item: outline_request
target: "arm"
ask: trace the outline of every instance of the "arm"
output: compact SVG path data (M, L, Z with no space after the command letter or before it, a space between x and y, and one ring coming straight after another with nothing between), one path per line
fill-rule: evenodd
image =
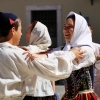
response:
M30 62L28 62L28 69L26 64L25 66L24 64L24 69L32 71L33 73L44 78L51 80L57 80L62 79L68 77L69 77L70 73L71 74L73 66L72 60L75 59L75 55L71 52L66 52L66 55L65 53L61 55L63 56L58 57L60 56L56 57L58 56L53 56L51 60L51 58L37 58ZM20 62L21 56L15 55L15 58L16 56L18 62Z
M0 91L0 98L7 98L7 100L9 99L9 97L13 98L17 97L22 97L24 93L26 93L25 87L26 87L25 81L30 77L34 75L34 74L42 76L45 78L52 80L56 80L64 78L69 76L72 70L71 70L73 66L72 61L75 57L75 55L74 54L70 52L66 52L66 56L64 53L61 57L53 57L52 59L46 58L37 58L31 62L27 62L25 59L25 56L27 55L22 55L23 51L24 53L25 51L19 48L14 46L15 47L6 46L8 47L2 48L0 50L0 63L1 67L0 74L0 86L2 87ZM19 99L22 100L22 99L23 98ZM66 57L69 56L71 57ZM18 99L19 100L18 98L16 100Z
M55 94L55 81L51 81L52 88Z
M35 74L48 79L54 81L52 80L57 80L69 77L72 71L73 67L73 62L72 62L75 58L75 57L74 53L70 52L60 52L53 54L52 59L50 58L37 58L30 62L28 62L25 60L25 56L27 55L22 55L23 51L24 53L25 51L21 49L20 48L7 46L8 47L3 48L3 51L1 47L0 51L0 63L1 67L0 74L0 86L2 87L0 91L1 98L7 97L7 100L11 95L11 99L13 97L18 97L23 96L23 95L25 92L25 87L26 87L25 83L26 79L27 79L31 76ZM57 55L58 54L60 55Z
M73 66L73 62L72 62L75 58L75 54L77 59L77 57L80 57L80 53L82 55L80 51L79 53L80 49L78 49L76 50L70 51L71 52L65 51L58 51L51 53L53 54L48 54L48 58L44 58L44 56L47 57L45 54L41 55L35 54L31 54L31 55L34 59L35 56L35 58L32 62L28 62L30 63L28 64L33 63L35 67L33 67L32 65L28 66L32 68L29 69L34 70L34 72L35 74L48 79L51 80L56 80L63 79L69 77L72 71ZM28 51L28 56L30 56L30 53ZM39 57L41 58L36 58Z

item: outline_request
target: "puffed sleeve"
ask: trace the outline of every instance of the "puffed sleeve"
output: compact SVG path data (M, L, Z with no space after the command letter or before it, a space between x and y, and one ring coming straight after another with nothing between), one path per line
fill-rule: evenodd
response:
M91 47L87 46L85 46L81 47L81 50L86 52L83 54L83 59L79 59L79 60L78 64L76 61L73 61L74 66L73 69L73 70L77 70L83 68L83 67L87 67L94 64L96 61L95 55L93 49Z
M72 62L75 57L74 53L70 51L71 52L65 51L66 52L60 51L62 52L54 52L54 53L49 55L49 58L40 58L42 59L37 58L30 63L29 61L29 68L33 70L35 74L50 80L56 80L63 79L69 77L72 71L73 67L73 62ZM33 67L34 66L36 67Z

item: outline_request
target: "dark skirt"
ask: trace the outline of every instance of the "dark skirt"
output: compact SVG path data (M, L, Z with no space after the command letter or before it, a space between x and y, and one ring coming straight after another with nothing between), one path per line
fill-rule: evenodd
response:
M53 96L39 97L36 97L28 96L24 96L26 97L22 100L55 100L55 97Z

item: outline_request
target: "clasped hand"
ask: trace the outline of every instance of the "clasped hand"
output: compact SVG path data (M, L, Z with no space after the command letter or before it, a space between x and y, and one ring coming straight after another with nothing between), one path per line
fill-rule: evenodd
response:
M25 51L23 54L23 55L26 54L27 54L25 58L25 60L30 61L34 60L36 58L47 58L47 54L45 54L33 53L29 51Z

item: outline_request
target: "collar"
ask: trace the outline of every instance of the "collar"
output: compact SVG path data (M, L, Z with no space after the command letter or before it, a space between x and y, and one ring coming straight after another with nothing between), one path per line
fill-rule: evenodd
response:
M4 43L0 43L0 48L3 47L13 47L13 45L12 45L8 42L2 42Z

